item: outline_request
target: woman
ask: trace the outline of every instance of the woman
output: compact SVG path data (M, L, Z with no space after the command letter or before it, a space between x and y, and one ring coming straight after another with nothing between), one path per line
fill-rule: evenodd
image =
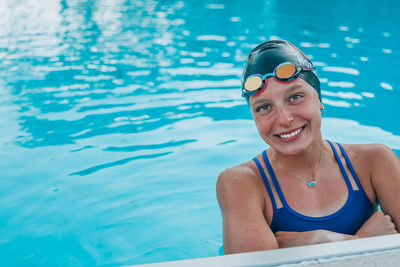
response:
M269 146L268 150L258 155L252 160L224 171L220 174L217 184L217 195L223 218L224 250L225 254L296 246L390 234L395 234L400 227L400 162L394 152L388 147L378 144L338 144L324 140L321 135L321 114L324 110L321 100L319 79L310 59L291 43L283 40L272 40L259 45L250 53L242 78L242 93L248 103L259 134ZM378 202L383 212L376 212Z

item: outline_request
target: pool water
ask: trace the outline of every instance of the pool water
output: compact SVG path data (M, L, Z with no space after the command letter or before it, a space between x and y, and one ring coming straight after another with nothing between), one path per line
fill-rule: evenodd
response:
M377 5L375 1L294 1L254 1L250 2L221 0L190 1L50 0L5 0L0 2L0 170L0 265L23 266L115 266L214 256L218 255L222 242L221 216L215 195L215 185L218 174L226 168L247 161L267 147L258 136L247 106L240 94L240 77L247 55L255 45L268 39L280 38L290 40L313 59L322 83L322 96L326 111L323 115L323 134L325 138L345 143L385 143L400 156L400 127L397 108L400 97L400 80L397 68L400 38L399 1L390 0Z

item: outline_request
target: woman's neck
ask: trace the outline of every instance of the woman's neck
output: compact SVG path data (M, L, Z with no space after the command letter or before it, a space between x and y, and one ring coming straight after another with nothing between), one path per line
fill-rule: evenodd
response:
M289 155L281 153L270 147L271 152L270 155L272 159L278 162L278 164L282 165L289 169L293 171L297 171L301 173L306 172L310 173L311 171L314 176L319 168L321 163L324 149L327 149L325 142L321 137L320 139L315 141L308 147L303 151L295 155Z

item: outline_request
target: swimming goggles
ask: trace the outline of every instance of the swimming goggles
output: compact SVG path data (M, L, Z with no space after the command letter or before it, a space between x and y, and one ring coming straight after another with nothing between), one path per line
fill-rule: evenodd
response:
M242 96L249 96L254 95L264 88L267 87L268 83L267 78L273 77L277 80L283 82L290 82L296 80L300 75L304 71L314 71L316 68L304 68L298 67L293 64L289 62L285 62L278 65L272 73L268 73L263 76L259 74L254 74L249 76L246 80L242 89Z

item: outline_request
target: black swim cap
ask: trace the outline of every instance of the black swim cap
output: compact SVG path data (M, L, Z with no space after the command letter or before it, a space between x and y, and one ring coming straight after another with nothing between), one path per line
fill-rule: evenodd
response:
M310 59L299 49L290 42L283 40L269 40L255 47L250 53L245 67L243 73L241 82L243 91L244 83L248 76L255 74L259 74L263 75L268 73L272 73L278 65L285 62L289 62L298 67L307 68L313 68L313 65ZM321 100L320 83L319 79L315 71L306 71L301 73L300 77L309 84L317 91L319 99ZM245 95L247 102L249 102L249 96Z

